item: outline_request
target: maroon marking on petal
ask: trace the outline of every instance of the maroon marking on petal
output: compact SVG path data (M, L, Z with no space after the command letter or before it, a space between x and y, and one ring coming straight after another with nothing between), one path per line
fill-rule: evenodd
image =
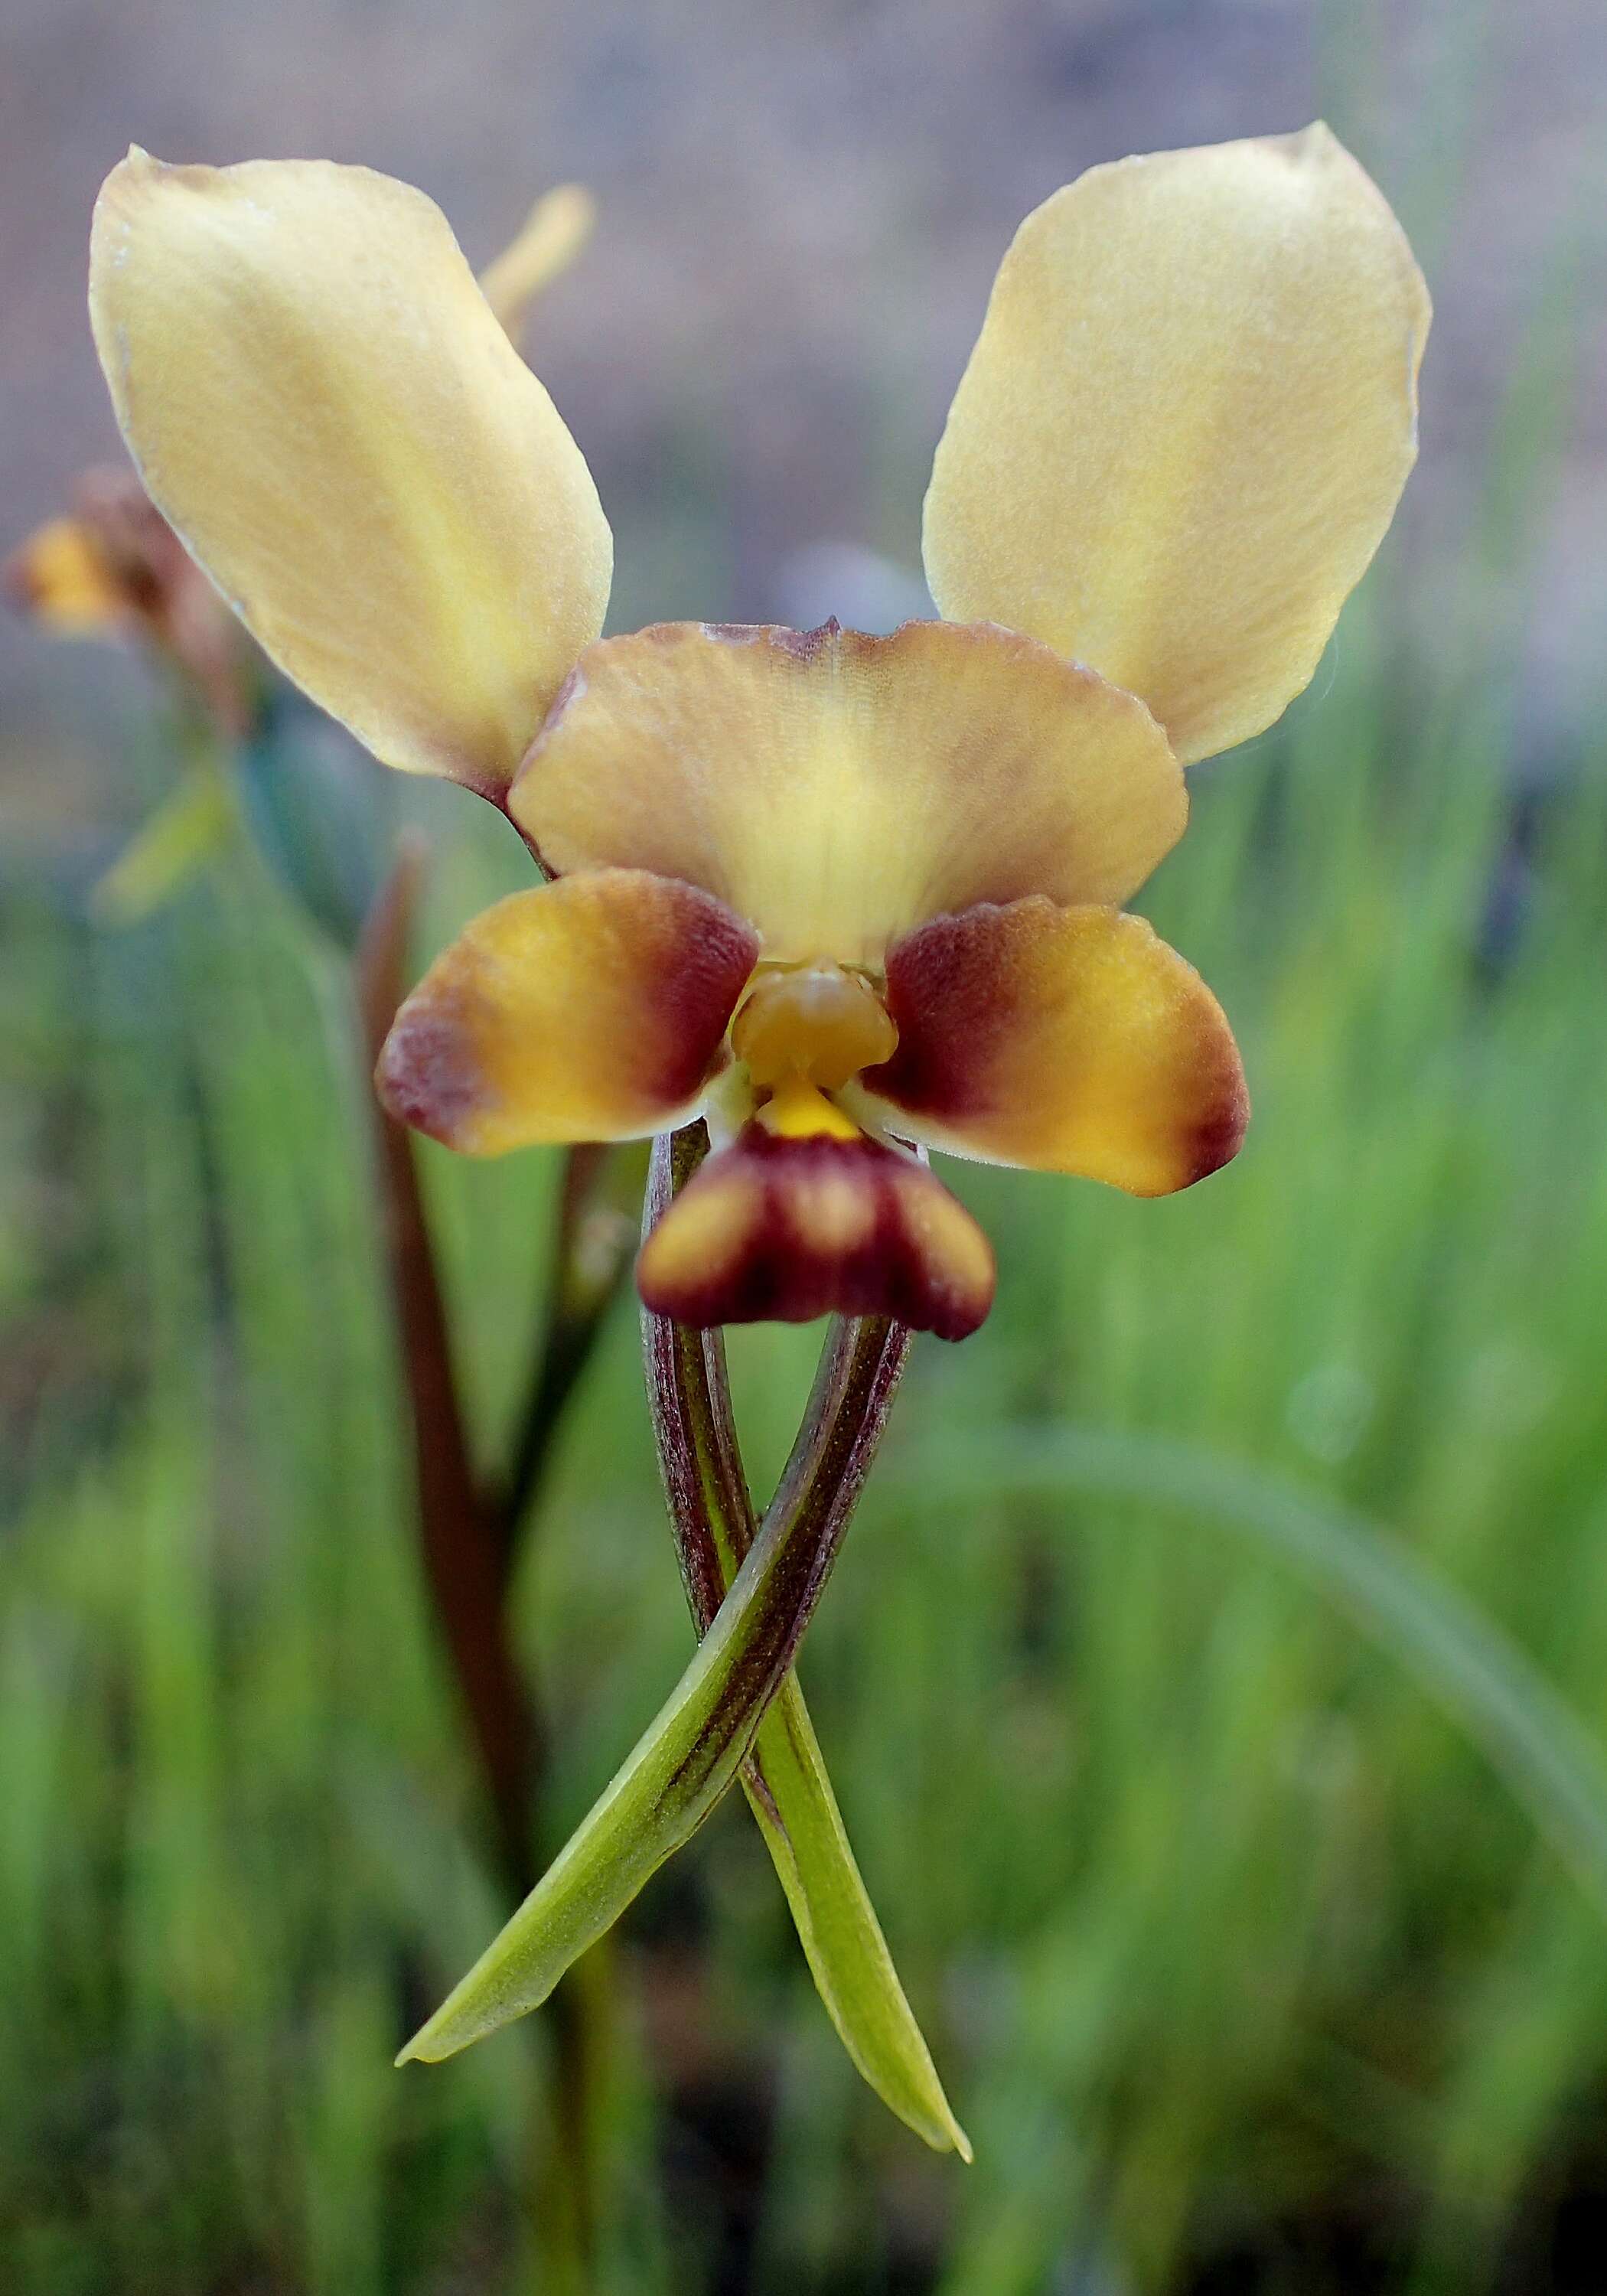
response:
M574 875L549 889L515 896L467 930L407 998L390 1031L375 1079L382 1101L393 1115L450 1145L474 1152L473 1137L485 1116L504 1117L545 1061L555 1081L570 1071L598 1089L622 1127L675 1119L729 1058L725 1041L734 1008L759 956L759 936L724 904L693 885L646 873L611 871ZM543 975L540 935L526 948L496 930L510 912L532 918L543 908L549 916L577 913L604 993L589 1025Z
M772 632L772 642L778 650L801 660L810 660L817 653L834 645L844 635L842 626L836 616L831 616L823 624L808 631L799 631L779 625Z
M381 1103L393 1118L450 1145L485 1104L485 1073L477 1051L472 1003L461 994L402 1008L383 1046L375 1073L375 1086Z
M980 950L1008 960L1013 936L977 931L978 925L1020 914L1029 929L1056 906L1041 895L1004 905L986 902L933 919L891 947L887 958L886 1003L900 1039L890 1061L865 1071L860 1080L866 1089L911 1111L955 1119L986 1112L992 1107L985 1056L990 1044L1011 1022L1016 1003L1008 962L978 963Z
M752 1123L732 1147L709 1160L649 1237L638 1265L638 1288L649 1308L695 1326L765 1320L807 1322L831 1312L888 1316L950 1341L965 1337L983 1321L992 1302L995 1276L992 1251L971 1217L923 1166L866 1138L779 1138Z
M657 1021L644 1077L654 1106L676 1106L686 1101L728 1061L723 1044L734 1008L758 960L760 938L747 922L714 897L678 881L667 880L682 898L675 947L668 947L652 1012Z
M841 623L833 616L814 629L801 632L785 625L708 622L700 626L703 636L717 642L737 644L766 644L778 652L806 661L843 636Z
M1232 1160L1241 1149L1247 1132L1250 1112L1249 1094L1242 1071L1226 1091L1219 1105L1194 1128L1185 1156L1190 1177L1180 1185L1189 1187L1206 1178Z
M1029 1164L1054 1160L1035 1151L1021 1106L1039 1092L1051 1112L1067 1081L1049 1071L1054 1006L1081 993L1075 967L1062 971L1055 930L1080 914L1037 894L1007 904L980 903L919 927L888 952L886 1002L899 1037L890 1060L861 1073L863 1086L889 1103L948 1129L950 1138ZM1134 949L1171 970L1159 974L1168 1001L1147 1009L1135 1004L1129 1053L1152 1105L1147 1117L1133 1114L1131 1151L1144 1177L1109 1168L1095 1174L1141 1194L1167 1193L1193 1185L1229 1161L1242 1144L1250 1113L1241 1060L1225 1018L1198 977L1138 919L1100 913ZM1119 1061L1122 1048L1114 1038L1103 1057Z

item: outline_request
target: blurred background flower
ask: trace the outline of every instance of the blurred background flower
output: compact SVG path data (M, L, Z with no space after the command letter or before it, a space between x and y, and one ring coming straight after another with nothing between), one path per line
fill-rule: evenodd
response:
M1312 685L1275 732L1194 781L1194 822L1149 910L1233 1010L1259 1103L1251 1144L1211 1190L1157 1205L962 1177L1001 1254L1000 1308L960 1355L917 1347L893 1436L807 1651L809 1699L868 1881L978 2163L930 2158L856 2082L799 1964L763 1846L731 1808L645 1894L627 1927L600 2287L673 2292L1582 2291L1596 2287L1607 2207L1607 1676L1606 758L1600 736L1607 523L1602 242L1607 20L1589 4L1345 0L839 0L775 15L725 4L395 6L12 0L0 98L6 213L0 439L8 547L65 510L74 473L116 449L82 308L93 192L132 136L175 158L331 152L423 184L481 262L514 232L536 182L587 182L602 218L586 260L543 294L528 347L595 472L620 543L613 627L672 614L896 622L914 594L921 487L990 277L1018 217L1096 160L1329 119L1390 194L1436 291L1422 462L1396 532ZM108 936L85 897L175 777L171 727L116 649L47 644L20 619L0 627L0 1422L4 1514L0 2278L22 2288L439 2292L537 2284L517 2203L541 2060L508 2036L437 2071L392 2074L389 2056L497 1918L465 1821L473 1792L405 1535L410 1497L348 1016L302 916L240 842L141 925ZM690 1649L622 1316L550 1472L548 1533L515 1588L516 1624L567 1724L553 1784L560 1819L578 1816ZM558 1168L543 1152L476 1168L427 1151L479 1446L499 1456L515 1415ZM438 856L419 958L523 875L517 840L457 791L405 788ZM812 1336L761 1331L734 1350L739 1406L761 1481L791 1432ZM308 754L380 777L310 718Z

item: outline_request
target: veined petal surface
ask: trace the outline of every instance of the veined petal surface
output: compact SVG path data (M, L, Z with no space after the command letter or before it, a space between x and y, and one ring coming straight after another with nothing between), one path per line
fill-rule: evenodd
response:
M484 1156L531 1144L636 1138L690 1119L710 1078L725 1062L724 1032L757 956L757 938L744 922L693 887L633 871L602 871L510 896L475 919L439 959L401 1007L378 1065L379 1095L392 1115L458 1150Z
M1310 679L1342 603L1382 541L1416 452L1416 377L1430 320L1430 298L1402 230L1375 184L1320 123L1299 134L1127 160L1094 168L1029 216L1006 254L938 450L925 509L924 558L933 597L951 619L988 617L1032 634L1144 698L1185 765L1267 727Z
M610 586L612 543L587 469L561 418L490 311L440 211L422 193L378 173L322 162L251 162L233 168L166 167L136 150L109 177L95 209L91 265L91 321L119 422L150 493L278 666L389 765L453 777L499 797L578 652L600 630Z
M1093 1177L1139 1196L1159 1196L1192 1185L1231 1159L1242 1141L1249 1105L1239 1054L1220 1006L1196 972L1140 919L1100 907L1065 908L1037 898L935 920L890 952L886 989L900 1041L892 1058L859 1079L867 1106L895 1131L966 1157Z
M1144 704L1032 640L991 627L911 621L887 637L840 630L833 622L807 635L770 627L665 624L588 648L509 791L509 810L549 866L562 873L608 865L649 868L702 886L758 925L767 958L879 965L889 941L937 913L1039 890L1071 901L1119 901L1145 878L1182 832L1188 806L1179 768Z

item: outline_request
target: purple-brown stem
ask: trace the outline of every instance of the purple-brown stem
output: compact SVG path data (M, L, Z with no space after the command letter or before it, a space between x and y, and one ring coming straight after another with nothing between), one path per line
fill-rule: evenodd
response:
M756 1645L753 1661L773 1669L778 1685L816 1603L882 1436L913 1335L906 1325L883 1318L837 1318L822 1357L800 1430L765 1518L798 1519L799 1577L784 1652ZM723 1339L718 1330L694 1330L648 1312L643 1320L649 1402L682 1572L700 1638L709 1630L728 1589L716 1524L722 1524L731 1543L733 1566L741 1563L758 1531L731 1414ZM655 1140L645 1200L644 1226L650 1228L707 1152L701 1124Z
M532 1687L509 1634L508 1597L521 1532L567 1398L584 1365L618 1278L594 1287L579 1303L562 1291L589 1188L604 1152L583 1148L570 1156L558 1220L553 1304L513 1465L501 1489L491 1493L477 1483L452 1356L449 1329L410 1135L384 1111L367 1082L407 986L409 939L422 867L417 849L405 849L367 920L354 965L367 1071L363 1084L373 1111L388 1266L414 1440L421 1564L492 1815L496 1868L510 1904L521 1902L551 1850L543 1804L548 1741ZM553 2054L556 2157L542 2204L570 2260L570 2285L583 2289L595 2243L597 2210L593 2140L604 2050L578 1973L554 1991L549 2011Z
M597 1218L593 1207L612 1152L605 1144L585 1144L570 1148L565 1159L553 1235L553 1270L547 1316L508 1471L496 1506L497 1547L505 1585L511 1579L552 1457L564 1410L595 1349L611 1306L630 1266L635 1242L632 1223L626 1215Z
M497 1859L505 1887L517 1900L529 1887L533 1875L532 1801L544 1753L535 1710L508 1637L504 1602L506 1579L496 1511L476 1484L457 1388L446 1315L411 1138L370 1094L380 1169L384 1233L403 1373L412 1419L422 1561L432 1604L469 1726L495 1822ZM356 962L356 981L370 1074L406 989L408 939L422 870L418 853L407 850L398 860L365 925Z

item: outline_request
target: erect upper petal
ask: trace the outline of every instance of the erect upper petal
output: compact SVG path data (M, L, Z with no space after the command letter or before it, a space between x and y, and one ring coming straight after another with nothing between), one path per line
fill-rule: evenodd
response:
M635 871L608 870L513 894L475 919L438 960L402 1006L382 1052L376 1080L390 1113L460 1151L486 1155L535 1143L631 1138L671 1127L694 1114L708 1082L725 1060L724 1032L757 956L758 941L748 925L698 889Z
M888 956L887 995L899 1044L889 1062L865 1071L859 1084L897 1132L980 1160L1078 1174L1145 1197L1169 1193L1209 1175L1237 1152L1249 1115L1240 1057L1222 1011L1197 973L1140 919L1100 907L1063 908L1037 898L938 919L896 946Z
M1094 168L1029 216L1006 254L936 456L925 511L924 560L934 598L953 619L991 618L1038 636L1144 697L1185 765L1267 726L1310 678L1341 604L1382 541L1415 455L1416 376L1430 320L1429 295L1403 233L1375 184L1321 123L1299 134L1138 158Z
M767 957L879 964L888 941L939 912L1041 890L1065 900L1119 901L1144 879L1181 832L1187 813L1181 773L1143 703L1029 638L988 627L912 621L887 637L841 631L833 622L807 635L769 627L665 624L588 648L509 791L509 812L557 872L614 865L646 867L701 885L758 925Z
M449 776L499 795L577 654L601 627L611 578L611 541L588 471L567 429L484 300L441 213L422 193L373 171L321 162L252 162L223 169L165 166L136 150L109 177L94 210L89 297L95 340L124 434L152 496L279 666L388 764Z

